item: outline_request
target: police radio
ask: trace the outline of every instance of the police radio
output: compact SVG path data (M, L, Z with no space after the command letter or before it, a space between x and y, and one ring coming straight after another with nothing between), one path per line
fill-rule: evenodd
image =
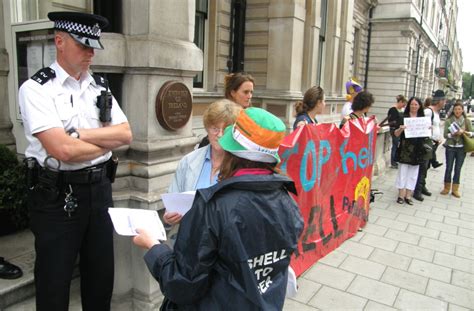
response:
M107 80L105 81L106 85L106 89L105 91L101 91L101 93L97 98L97 102L96 104L99 109L99 118L101 122L106 123L110 123L111 121L112 98L112 95L110 91L109 92L108 82Z

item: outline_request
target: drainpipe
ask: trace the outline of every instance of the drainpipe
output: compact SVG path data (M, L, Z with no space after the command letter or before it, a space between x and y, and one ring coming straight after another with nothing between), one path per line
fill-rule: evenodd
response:
M373 11L375 7L372 3L369 10L369 14L368 33L367 47L366 62L364 78L364 89L367 89L368 81L368 71L369 67L370 51L371 41L372 27L372 23Z
M414 80L413 92L413 96L416 96L416 91L418 74L418 70L420 53L421 41L422 34L423 28L422 30L423 16L424 10L425 0L423 0L422 3L421 16L419 26L420 24L420 32L418 41L417 46L417 53L415 69L416 70Z
M229 52L227 62L228 73L231 73L233 68L233 49L234 29L234 25L235 5L235 0L232 0L231 3L230 21L229 34Z

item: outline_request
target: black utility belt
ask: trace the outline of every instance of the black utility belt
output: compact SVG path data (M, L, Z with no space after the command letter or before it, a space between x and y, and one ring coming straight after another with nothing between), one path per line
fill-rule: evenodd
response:
M109 160L101 164L74 171L56 171L40 167L38 171L38 183L53 185L57 186L67 184L89 184L98 183L107 178L112 182L114 182L116 170L118 165L118 158L113 157Z

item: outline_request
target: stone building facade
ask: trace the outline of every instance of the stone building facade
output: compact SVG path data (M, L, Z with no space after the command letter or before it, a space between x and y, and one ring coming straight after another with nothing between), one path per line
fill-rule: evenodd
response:
M29 64L18 65L34 50L17 39L41 37L42 65L47 66L46 60L53 58L47 30L53 26L46 18L47 12L62 10L93 12L107 16L111 20L112 28L102 35L105 51L97 51L92 70L108 75L112 88L131 124L134 140L130 146L116 150L121 160L114 188L115 206L162 210L160 194L166 191L179 160L194 147L203 133L202 114L208 104L223 97L223 78L230 71L247 71L257 80L252 105L265 108L283 119L290 129L293 119L293 103L301 98L307 88L320 84L326 92L326 112L319 120L323 122L339 122L339 113L345 100L345 82L353 75L376 96L374 112L382 116L398 94L426 96L434 89L446 86L446 82L434 73L439 68L441 51L447 47L451 54L451 68L454 84L460 86L462 59L455 36L456 1L432 0L215 0L61 0L27 1L3 0L0 14L0 143L11 146L21 155L27 147L16 98L21 76L35 68ZM143 263L141 250L133 246L129 238L116 236L116 278L113 302L127 310L152 310L159 305L161 297L157 283L150 276ZM172 131L165 129L155 117L156 97L161 87L170 80L183 82L193 94L193 111L191 120L182 128ZM384 169L389 144L385 130L379 132L376 173Z

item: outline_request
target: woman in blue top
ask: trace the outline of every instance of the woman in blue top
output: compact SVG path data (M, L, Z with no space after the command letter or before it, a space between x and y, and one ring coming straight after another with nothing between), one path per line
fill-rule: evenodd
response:
M298 126L303 126L307 124L317 124L316 115L321 114L324 110L325 105L324 96L324 92L322 88L318 86L313 86L305 92L304 96L303 101L296 102L294 106L296 111L296 118L293 125L294 131Z
M204 126L208 134L209 144L193 151L182 158L179 163L168 192L173 193L197 190L198 189L207 188L217 183L217 179L219 171L224 155L224 151L219 144L218 140L223 134L224 129L228 126L234 123L241 108L233 102L226 99L222 99L211 104L205 111L203 115L203 120ZM174 212L169 213L165 212L163 218L166 223L171 225L178 224L183 216Z

